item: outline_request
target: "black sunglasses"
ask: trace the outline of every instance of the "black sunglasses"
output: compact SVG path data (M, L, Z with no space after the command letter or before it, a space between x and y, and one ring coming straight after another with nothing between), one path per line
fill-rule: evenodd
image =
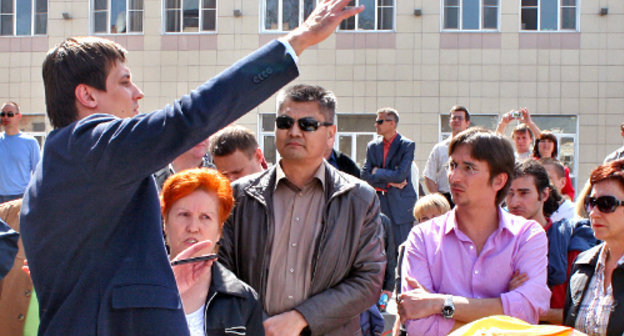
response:
M594 197L587 197L584 203L586 209L588 213L596 206L600 212L605 213L611 213L615 211L618 206L624 206L624 201L618 200L613 196L601 196L596 198Z
M379 125L383 124L384 120L386 122L390 122L395 120L389 119L378 119L374 121L376 122L375 123L378 125Z
M296 119L286 115L282 115L277 117L275 121L278 129L282 129L286 130L291 128L296 121L301 130L308 132L316 131L320 126L330 126L334 124L330 122L321 122L311 117L306 117L295 120Z
M15 116L16 114L17 113L9 112L0 112L0 117L6 117L4 116L11 118Z

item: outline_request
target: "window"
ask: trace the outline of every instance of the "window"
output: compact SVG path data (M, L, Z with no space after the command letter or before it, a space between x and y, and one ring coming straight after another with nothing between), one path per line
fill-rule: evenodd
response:
M541 130L550 130L558 138L558 159L566 166L570 169L570 177L575 190L577 184L576 179L578 168L578 163L576 159L578 155L578 117L574 115L536 115L532 114L531 117ZM498 124L499 116L495 114L481 115L471 114L471 126L480 126L491 130L495 130ZM439 140L442 141L452 134L449 125L449 114L440 115L440 123L441 127ZM516 124L511 123L506 130L506 134L511 140L511 133Z
M334 148L344 153L352 158L361 168L366 158L366 148L368 143L376 137L374 123L376 118L376 114L368 114L336 113L337 125L337 133ZM269 165L274 164L279 160L279 154L276 149L274 132L275 130L275 113L263 113L259 115L260 129L258 141L263 151L266 160Z
M194 32L212 32L216 31L216 0L165 0L165 15L166 19L165 26L165 32L189 33Z
M47 33L47 0L0 0L0 35L5 36L21 36L44 35Z
M546 31L577 30L577 0L521 0L521 30L532 31Z
M340 30L352 30L356 31L377 30L394 30L394 0L352 0L349 4L349 6L355 6L364 5L365 9L363 12L345 20L340 25Z
M138 33L142 33L143 29L143 0L92 0L92 25L94 33L109 34Z
M266 31L287 31L292 30L300 25L307 18L314 8L316 4L316 0L263 0L263 29Z
M442 26L444 30L498 30L499 4L499 0L443 0L443 13Z

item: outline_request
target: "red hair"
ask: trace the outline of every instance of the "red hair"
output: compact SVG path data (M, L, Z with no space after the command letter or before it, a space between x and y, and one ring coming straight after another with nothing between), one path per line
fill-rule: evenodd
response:
M620 187L624 190L624 159L619 159L619 160L608 162L603 164L599 166L593 170L590 176L590 182L592 187L598 183L607 180L612 180L619 183Z
M215 169L195 168L186 170L171 176L166 180L163 186L160 198L163 218L165 218L171 207L176 201L189 195L197 190L203 190L209 192L216 192L218 201L219 221L221 227L230 214L234 204L234 200L229 180Z

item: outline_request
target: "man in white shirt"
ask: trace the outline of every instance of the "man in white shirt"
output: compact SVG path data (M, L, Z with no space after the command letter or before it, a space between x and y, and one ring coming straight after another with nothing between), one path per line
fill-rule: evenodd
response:
M451 198L446 165L449 157L448 152L448 148L451 140L454 136L468 128L470 125L470 114L465 107L456 105L450 109L449 125L452 131L452 136L435 145L430 154L424 170L425 182L430 193L438 192L445 196L451 206L454 206Z

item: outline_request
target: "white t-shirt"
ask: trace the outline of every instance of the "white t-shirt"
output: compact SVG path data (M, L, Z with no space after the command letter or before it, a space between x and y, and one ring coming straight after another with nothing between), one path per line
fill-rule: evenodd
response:
M189 314L185 315L190 332L191 336L205 336L205 322L204 318L205 304L197 310Z
M571 201L566 199L559 207L550 217L551 221L554 223L564 218L571 222L572 222L573 219L575 215L575 205Z

